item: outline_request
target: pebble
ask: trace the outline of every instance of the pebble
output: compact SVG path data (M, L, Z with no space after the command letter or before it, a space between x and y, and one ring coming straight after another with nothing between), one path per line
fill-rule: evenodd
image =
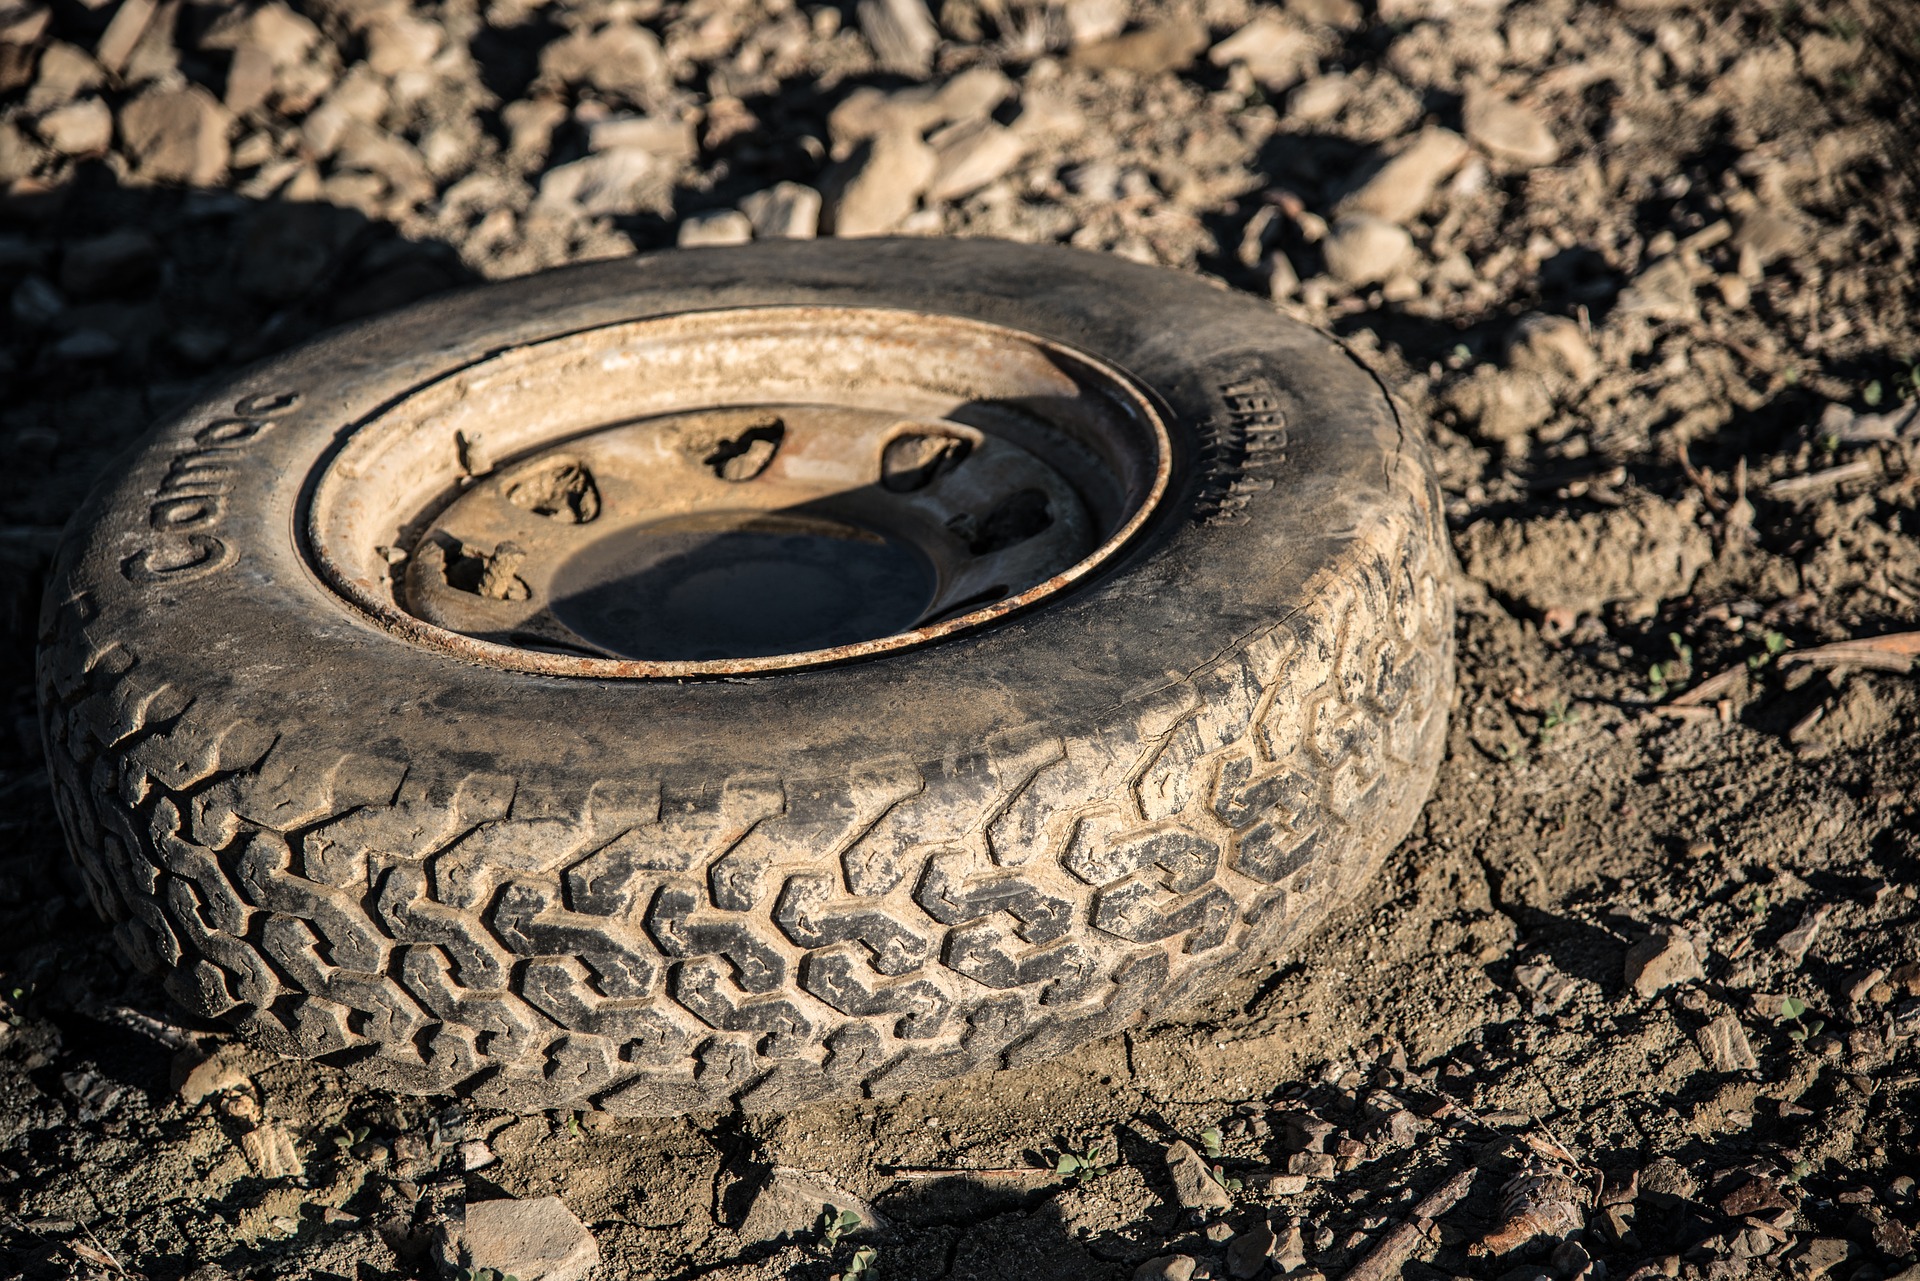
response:
M1266 1225L1259 1225L1235 1237L1226 1251L1226 1268L1231 1277L1243 1279L1257 1277L1265 1267L1277 1240L1275 1234Z
M1578 322L1568 317L1533 313L1519 319L1510 332L1507 345L1507 362L1512 368L1583 384L1590 380L1598 369L1598 357Z
M1816 1278L1823 1277L1855 1256L1859 1252L1852 1242L1839 1238L1814 1238L1802 1244L1788 1260L1788 1274L1798 1278Z
M1120 34L1124 29L1128 18L1129 0L1068 0L1064 10L1070 45L1076 47L1104 40Z
M1091 70L1131 72L1143 76L1158 75L1180 70L1190 65L1210 41L1205 27L1190 17L1183 17L1074 49L1069 58L1074 64Z
M1758 1063L1743 1026L1734 1014L1727 1012L1713 1019L1696 1033L1696 1040L1703 1056L1711 1067L1720 1072L1747 1071L1757 1069Z
M639 149L667 161L679 163L691 160L698 151L693 123L690 119L661 116L616 116L590 123L587 128L588 149L594 152L623 148Z
M960 122L936 133L928 141L936 156L936 166L927 194L930 200L949 201L962 198L991 184L1013 169L1024 158L1027 148L1025 140L1011 129L990 120Z
M938 32L924 0L860 0L856 10L861 29L882 68L905 76L924 77L930 71L934 52L939 42Z
M1244 65L1256 81L1269 90L1284 90L1298 83L1315 68L1317 60L1317 42L1311 34L1288 20L1273 14L1261 14L1208 50L1208 61L1218 67Z
M1796 966L1802 963L1813 944L1832 909L1831 905L1822 904L1809 909L1794 928L1776 942L1776 948Z
M192 1046L176 1054L172 1063L171 1084L174 1091L187 1106L192 1107L208 1096L248 1083L260 1063L258 1057L241 1045L226 1042L206 1052Z
M1463 117L1467 139L1493 157L1518 167L1534 167L1553 164L1560 156L1560 147L1548 125L1532 108L1516 103L1485 87L1468 88L1463 105Z
M546 171L539 185L538 203L554 210L571 210L590 216L630 212L640 203L646 192L662 181L660 161L650 152L639 148L620 147L600 152Z
M753 236L753 226L746 214L731 209L709 211L693 215L682 221L678 230L677 245L682 247L739 245L749 242Z
M1332 276L1349 285L1360 286L1379 282L1392 275L1412 252L1413 242L1407 231L1396 224L1373 214L1355 213L1337 217L1323 246L1327 266Z
M1354 96L1355 87L1345 73L1336 71L1307 81L1294 89L1288 97L1286 105L1288 118L1299 123L1317 123L1331 119L1339 114Z
M88 98L55 108L41 116L34 122L34 129L50 148L63 155L81 157L104 153L112 142L113 116L106 103L96 98Z
M1229 1210L1233 1203L1228 1191L1214 1178L1205 1162L1190 1144L1177 1140L1166 1149L1165 1160L1177 1200L1185 1208L1203 1212Z
M227 135L232 120L227 110L206 91L193 84L183 88L151 90L122 107L119 121L121 137L139 175L151 181L184 183L196 186L212 186L225 176L230 153Z
M485 1168L495 1163L498 1159L488 1143L479 1139L471 1139L460 1143L456 1150L460 1160L462 1170L470 1172Z
M569 85L586 83L612 97L643 106L665 97L671 88L671 76L661 45L652 32L629 20L620 19L593 30L581 29L544 47L540 57L540 79Z
M743 1241L755 1243L772 1241L788 1235L812 1230L827 1207L854 1212L866 1227L882 1226L884 1222L869 1203L838 1186L812 1174L786 1167L773 1167L763 1178L737 1231Z
M1468 156L1468 144L1460 135L1444 128L1430 127L1422 130L1407 146L1391 158L1357 190L1341 202L1336 212L1370 214L1398 223L1408 222L1421 212L1439 186Z
M833 236L854 237L881 235L896 230L914 209L933 178L938 162L933 149L912 132L897 130L880 135L850 160L831 202L829 220Z
M772 187L751 194L741 200L738 207L749 219L757 239L812 239L817 235L823 198L816 189L792 182L781 182Z
M1194 1275L1198 1262L1190 1255L1175 1254L1150 1259L1138 1266L1132 1274L1133 1281L1189 1281Z
M1305 1266L1304 1242L1301 1229L1297 1224L1289 1227L1284 1238L1280 1238L1271 1253L1277 1267L1284 1272L1293 1272Z
M240 1143L244 1156L262 1178L293 1178L305 1175L304 1163L294 1145L291 1134L279 1122L268 1120L241 1135Z
M376 73L390 78L428 67L441 45L441 29L437 24L407 16L387 15L367 30L367 63Z
M1634 992L1643 997L1651 997L1667 988L1706 977L1691 938L1674 931L1656 931L1638 940L1627 949L1624 965L1625 982Z
M450 1247L460 1267L471 1269L485 1268L524 1281L581 1281L601 1260L593 1235L557 1195L523 1200L505 1199L466 1203L463 1225L447 1235L442 1251Z

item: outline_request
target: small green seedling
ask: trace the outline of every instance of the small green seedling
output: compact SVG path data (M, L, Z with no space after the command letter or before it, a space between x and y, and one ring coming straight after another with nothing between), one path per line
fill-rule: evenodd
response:
M1199 1137L1203 1153L1207 1158L1215 1160L1221 1158L1224 1152L1222 1131L1216 1126L1208 1128L1200 1132Z
M461 1281L520 1281L517 1277L492 1268L462 1269Z
M1227 1176L1221 1168L1217 1165L1210 1168L1210 1174L1214 1180L1229 1192L1237 1194L1243 1190L1244 1185L1242 1179Z
M1103 1148L1097 1144L1090 1144L1083 1150L1077 1151L1063 1146L1055 1164L1055 1174L1060 1178L1077 1182L1085 1182L1100 1178L1110 1171L1110 1165Z
M855 1278L870 1278L876 1275L877 1249L871 1246L862 1246L855 1250L847 1266L839 1275L845 1281L851 1281Z
M1869 408L1876 408L1882 403L1884 392L1882 384L1876 379L1866 384L1862 392L1862 399Z
M1764 887L1756 887L1749 896L1748 910L1757 923L1763 920L1768 908L1768 897Z
M1794 1021L1795 1027L1788 1029L1789 1038L1803 1044L1812 1037L1819 1035L1825 1026L1825 1021L1817 1017L1803 1021L1803 1017L1809 1009L1804 1001L1792 996L1783 997L1781 1017Z
M370 1127L364 1126L342 1126L340 1131L334 1135L332 1141L336 1152L347 1152L365 1142L370 1134Z
M1556 699L1548 709L1539 728L1537 736L1543 746L1547 743L1555 730L1575 723L1580 719L1578 711L1570 710L1564 699Z
M864 1221L853 1211L828 1205L823 1209L817 1228L820 1239L819 1243L823 1251L830 1254L836 1249L846 1234L859 1228Z
M577 1140L582 1137L582 1125L581 1120L582 1114L578 1112L569 1112L567 1118L567 1127L570 1138Z
M1748 656L1746 661L1749 671L1757 671L1773 662L1787 647L1787 638L1781 633L1770 629L1762 632L1761 639L1765 651Z

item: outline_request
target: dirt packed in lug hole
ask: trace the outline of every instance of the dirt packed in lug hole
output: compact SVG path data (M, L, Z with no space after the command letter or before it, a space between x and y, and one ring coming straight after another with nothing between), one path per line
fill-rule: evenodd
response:
M326 0L257 4L13 0L0 6L0 278L9 303L0 366L0 541L10 718L0 773L0 1278L395 1278L511 1271L526 1277L1240 1278L1915 1281L1920 1213L1920 644L1920 290L1916 286L1919 21L1903 3L1738 1L1074 0L879 0L797 7L789 0ZM1051 240L1203 273L1344 337L1431 426L1461 566L1461 694L1436 795L1387 869L1315 937L1182 1022L1138 1028L1050 1064L791 1115L515 1116L365 1090L327 1067L258 1058L216 1027L190 1024L122 960L67 863L44 774L30 671L41 580L59 528L95 475L155 417L248 362L341 323L459 284L666 245L877 232Z

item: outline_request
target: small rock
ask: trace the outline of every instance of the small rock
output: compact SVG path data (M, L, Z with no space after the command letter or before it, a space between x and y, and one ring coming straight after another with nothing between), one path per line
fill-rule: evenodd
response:
M1735 1015L1729 1012L1720 1015L1698 1031L1696 1039L1703 1056L1711 1067L1722 1072L1754 1070L1758 1064L1743 1026Z
M506 1199L466 1203L463 1223L449 1241L459 1266L470 1269L484 1268L525 1281L578 1281L600 1262L598 1247L591 1233L557 1196L522 1200Z
M1576 980L1543 961L1516 966L1514 973L1514 980L1530 997L1530 1012L1536 1017L1557 1012L1566 1006L1577 993L1579 986Z
M919 78L928 75L940 37L924 0L859 0L857 11L860 27L882 68L899 74Z
M174 1091L188 1107L193 1107L206 1097L249 1082L262 1061L243 1045L227 1042L205 1053L195 1046L181 1051L173 1059L171 1084Z
M541 177L537 202L553 210L574 210L589 216L631 212L645 200L647 194L667 179L657 158L647 150L623 147L599 152L549 170Z
M1778 260L1795 257L1803 251L1810 237L1803 218L1797 212L1773 208L1755 207L1740 217L1733 238L1733 244L1744 262L1750 261L1755 268L1765 267Z
M398 14L385 16L366 31L368 65L378 74L391 78L403 73L426 69L441 46L441 29L438 24Z
M384 82L362 63L356 66L334 86L324 99L301 123L300 140L303 147L318 161L333 155L349 126L356 122L371 125L380 120L390 105L390 96Z
M1638 940L1627 951L1624 965L1625 981L1634 992L1642 997L1651 997L1671 986L1704 978L1705 974L1692 940L1683 934L1671 931L1657 931Z
M1698 1190L1698 1182L1678 1161L1670 1157L1658 1157L1640 1171L1639 1184L1642 1193L1660 1199L1683 1201L1691 1199Z
M1495 158L1519 167L1533 167L1552 164L1559 158L1560 148L1551 130L1533 109L1511 101L1488 88L1477 86L1468 89L1463 106L1463 117L1467 139Z
M1285 1237L1280 1240L1271 1252L1274 1262L1280 1271L1291 1273L1305 1266L1304 1245L1301 1228L1296 1224L1289 1227Z
M1305 1111L1290 1110L1278 1114L1275 1119L1279 1126L1284 1150L1290 1152L1323 1152L1326 1140L1334 1132L1335 1126Z
M230 153L227 135L232 120L225 108L201 87L190 85L177 89L154 89L122 107L119 122L122 140L140 176L151 181L188 183L197 186L214 186L225 174Z
M1311 1152L1298 1152L1288 1158L1288 1173L1315 1179L1328 1179L1334 1176L1338 1168L1335 1156L1329 1153Z
M826 1208L849 1210L859 1217L865 1227L883 1226L883 1221L869 1204L842 1188L816 1176L788 1167L773 1167L765 1176L736 1232L743 1241L757 1243L773 1241L785 1236L812 1231Z
M1685 263L1674 255L1661 259L1640 271L1619 295L1618 308L1623 314L1643 316L1653 320L1688 320L1697 318L1698 312L1694 283Z
M1427 204L1441 182L1455 170L1468 154L1467 142L1459 135L1445 128L1431 127L1422 130L1410 144L1386 162L1367 182L1340 203L1337 213L1368 213L1400 224L1412 220Z
M1832 910L1831 905L1822 904L1809 909L1802 917L1796 927L1778 940L1775 947L1796 965L1801 964L1817 937L1826 919Z
M90 55L72 45L56 40L40 52L38 69L32 89L28 92L24 104L30 112L45 110L72 100L89 90L100 88L106 82L106 72Z
M938 162L934 151L918 136L908 131L891 131L873 140L849 159L831 200L830 221L832 235L843 237L877 236L895 230L914 210L933 177Z
M1284 90L1299 82L1314 69L1317 59L1317 42L1311 34L1283 18L1263 13L1211 48L1208 53L1208 61L1219 67L1243 64L1256 81L1270 90Z
M1756 1215L1768 1215L1791 1207L1774 1181L1763 1176L1756 1175L1741 1183L1724 1196L1719 1202L1722 1212L1733 1219Z
M991 184L1014 168L1026 154L1026 141L1011 129L989 120L960 122L940 131L928 140L936 155L936 168L927 193L930 200L944 201L960 199Z
M1271 1229L1264 1225L1259 1225L1234 1237L1226 1252L1226 1268L1231 1277L1243 1279L1257 1277L1266 1266L1277 1239Z
M1157 75L1180 70L1188 66L1209 43L1206 29L1191 17L1184 17L1077 48L1069 57L1074 64L1093 70L1125 71L1144 76Z
M781 182L770 188L752 194L740 200L739 207L751 222L754 236L759 239L811 239L817 236L823 197L814 189L794 182Z
M1353 98L1355 91L1353 83L1344 72L1337 71L1311 79L1294 89L1287 99L1287 115L1290 120L1310 124L1329 120L1338 115Z
M1233 1237L1234 1233L1232 1227L1224 1221L1215 1221L1207 1225L1202 1234L1207 1241L1214 1244L1221 1244Z
M1176 1141L1166 1149L1165 1162L1174 1187L1176 1198L1183 1207L1204 1212L1229 1210L1233 1203L1228 1191L1215 1179L1199 1154L1186 1141Z
M1859 1252L1852 1242L1838 1238L1815 1238L1802 1244L1788 1260L1788 1273L1797 1278L1818 1278L1826 1275L1847 1262Z
M1512 368L1583 384L1592 378L1598 366L1598 358L1577 321L1567 317L1535 313L1523 317L1516 323L1508 338L1507 361Z
M1356 213L1340 217L1333 225L1323 248L1328 269L1337 279L1354 286L1376 283L1390 277L1413 250L1412 237L1400 226L1372 214Z
M1138 1266L1132 1274L1133 1281L1189 1281L1194 1275L1198 1262L1190 1255L1176 1254L1150 1259Z
M593 30L582 29L545 46L540 55L540 79L567 85L586 83L609 95L643 106L664 98L672 87L671 73L659 41L651 31L629 20L617 20Z
M545 99L530 99L511 103L501 110L501 120L507 126L509 157L518 164L529 166L536 165L547 155L555 129L568 118L568 111L563 103Z
M1307 24L1333 27L1342 30L1356 30L1364 23L1364 14L1357 0L1287 0L1283 7L1289 15Z
M243 1153L258 1174L264 1178L290 1178L305 1175L305 1167L289 1132L278 1121L267 1121L242 1134L240 1143Z
M1305 1174L1282 1173L1270 1170L1248 1177L1249 1185L1269 1198L1299 1195L1305 1192L1311 1183Z
M48 146L62 155L77 157L97 155L106 152L112 141L113 120L111 111L102 99L88 98L58 107L39 117L34 123L35 130Z
M690 216L680 224L677 239L678 246L683 247L736 245L750 242L753 234L752 223L746 215L735 209L709 211Z
M590 123L587 130L589 151L598 152L621 148L634 148L674 163L681 163L692 159L698 151L693 124L690 119L661 116L618 116Z
M1108 39L1121 33L1125 29L1130 7L1129 0L1067 0L1064 11L1070 45L1076 47Z
M460 1143L456 1150L460 1160L462 1170L470 1172L485 1168L495 1163L498 1158L489 1145L484 1140L472 1139Z

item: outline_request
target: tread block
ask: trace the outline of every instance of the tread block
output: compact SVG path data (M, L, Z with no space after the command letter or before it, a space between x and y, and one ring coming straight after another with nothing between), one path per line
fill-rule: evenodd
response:
M620 924L598 917L570 912L559 906L559 895L553 888L517 881L509 883L499 894L489 918L495 937L514 955L527 957L576 956L591 969L598 991L606 997L640 999L652 994L659 969L658 961L630 942Z
M944 925L956 925L1004 912L1018 920L1021 936L1036 945L1061 937L1072 925L1073 905L1067 900L1042 892L1027 878L992 868L975 873L970 869L985 862L966 849L949 849L929 857L914 898L932 918Z
M1097 894L1092 920L1095 927L1134 943L1156 942L1185 932L1188 936L1184 950L1191 954L1206 951L1222 943L1237 916L1232 897L1216 884L1199 893L1166 903L1167 894L1160 886L1143 877L1135 877L1104 888Z
M1178 824L1164 823L1128 829L1115 814L1082 818L1074 830L1063 864L1072 873L1090 885L1106 885L1151 867L1157 867L1165 873L1165 885L1178 893L1187 893L1211 881L1220 863L1219 843Z
M995 920L978 920L948 932L943 958L947 966L987 986L1001 990L1043 984L1042 1005L1075 1000L1095 976L1095 960L1075 942L1057 942L1038 947L1022 947L1003 923Z
M923 978L875 983L869 982L861 972L869 970L858 954L844 946L810 953L800 964L800 987L841 1013L858 1017L900 1013L892 1034L901 1039L924 1039L939 1036L953 1003L935 983Z
M244 837L235 864L235 882L254 906L310 923L318 939L325 945L331 964L373 974L384 970L385 948L359 900L336 888L307 880L291 872L291 853L285 839L276 833L254 832Z
M872 901L833 902L839 888L834 877L823 873L804 873L789 877L772 914L783 932L794 944L813 949L850 941L862 943L870 955L870 967L879 974L893 976L916 970L933 955L933 941L911 930Z
M646 927L664 955L677 958L716 956L724 958L733 971L734 981L742 992L757 995L773 992L785 983L788 971L785 958L738 918L713 917L701 912L702 895L683 884L669 884L658 889L646 917Z
M425 867L416 863L403 863L388 869L381 879L374 909L377 920L389 936L398 942L436 944L457 966L461 987L492 990L504 987L507 975L507 955L493 943L476 918L436 902L430 895Z
M600 998L592 995L588 969L581 961L570 957L546 957L527 963L521 976L520 989L527 1003L570 1031L615 1038L640 1060L672 1060L685 1054L692 1041L688 1029L653 1001Z
M698 957L675 964L669 973L668 990L675 1001L718 1031L762 1033L757 1052L776 1059L801 1054L816 1037L816 1030L794 1002L780 997L735 1001L727 990L732 987L715 957Z

